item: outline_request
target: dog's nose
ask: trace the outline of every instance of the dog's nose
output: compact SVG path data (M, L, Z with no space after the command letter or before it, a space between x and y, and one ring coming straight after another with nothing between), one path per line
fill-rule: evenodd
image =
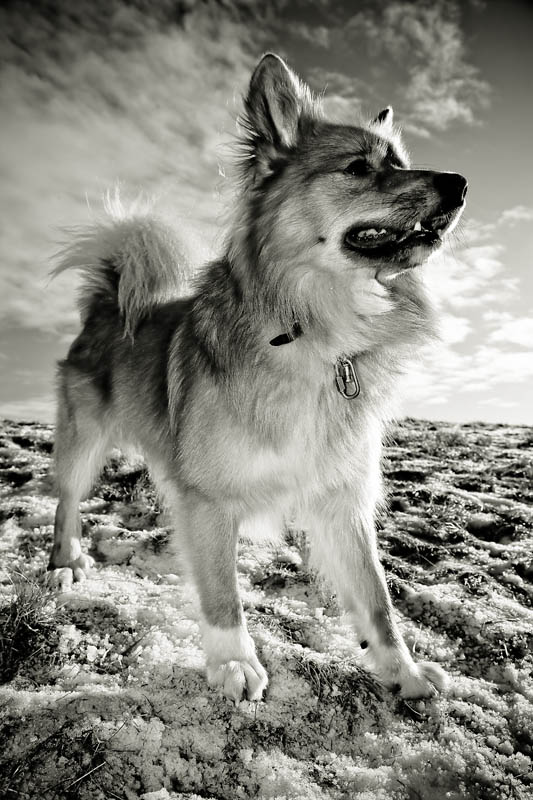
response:
M445 172L435 174L434 181L434 185L441 195L446 204L450 206L450 209L462 204L467 190L467 180L461 175L457 173Z

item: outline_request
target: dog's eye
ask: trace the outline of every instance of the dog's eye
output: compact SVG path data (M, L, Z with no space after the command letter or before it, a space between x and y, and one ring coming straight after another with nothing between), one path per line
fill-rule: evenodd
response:
M353 160L345 169L344 172L347 174L352 175L357 177L361 177L365 176L369 173L370 169L368 164L363 158Z

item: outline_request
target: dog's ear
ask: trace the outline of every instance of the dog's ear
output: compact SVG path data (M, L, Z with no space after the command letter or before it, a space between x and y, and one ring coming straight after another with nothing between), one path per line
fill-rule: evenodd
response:
M302 109L302 102L305 91L298 78L278 56L268 53L261 59L252 76L245 104L250 120L258 135L272 144L288 147L294 145L297 137L298 123Z
M393 125L393 110L391 106L388 106L380 112L373 120L373 124L381 126L385 128L392 129Z
M311 116L313 112L313 102L310 90L289 68L282 59L270 52L262 58L253 73L245 103L245 114L244 123L246 130L248 146L255 151L255 157L264 160L271 160L297 144L300 123L303 115Z

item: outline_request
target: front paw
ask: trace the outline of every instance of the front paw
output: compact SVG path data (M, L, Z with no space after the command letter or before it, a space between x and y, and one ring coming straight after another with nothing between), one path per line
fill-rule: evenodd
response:
M400 696L406 699L410 698L415 699L433 697L446 690L448 683L448 678L446 674L439 665L433 662L422 662L413 664L414 669L410 669L406 674L401 676L397 682L400 684Z
M251 701L260 701L268 682L267 673L256 657L252 660L232 661L217 665L208 665L207 674L209 685L221 689L223 695L237 704L245 697Z
M207 675L209 684L220 689L227 698L237 703L245 696L248 700L255 701L261 700L268 681L267 673L257 657L254 642L244 624L227 628L210 625L205 622L202 626L202 635L207 664Z
M89 575L91 569L94 564L94 559L89 555L82 553L77 558L70 561L63 565L56 564L52 558L48 568L47 583L61 592L71 591L73 582L80 582L85 580Z

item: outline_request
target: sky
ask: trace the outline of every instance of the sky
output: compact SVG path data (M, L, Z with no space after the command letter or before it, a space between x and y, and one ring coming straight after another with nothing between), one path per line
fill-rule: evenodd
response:
M248 0L162 0L49 0L2 3L0 23L0 418L53 421L55 362L64 356L79 327L73 274L49 281L50 260L64 238L66 227L86 222L100 210L103 192L118 183L126 196L156 196L158 208L176 227L194 265L220 254L233 189L231 147L236 135L236 120L253 66L264 51L278 52L317 92L324 93L326 111L337 120L350 122L392 103L414 165L461 172L469 181L466 212L448 244L423 270L441 316L441 341L415 362L401 390L406 415L455 422L478 421L533 424L533 147L533 48L533 4L525 0L400 0L379 1L275 0L258 3Z

